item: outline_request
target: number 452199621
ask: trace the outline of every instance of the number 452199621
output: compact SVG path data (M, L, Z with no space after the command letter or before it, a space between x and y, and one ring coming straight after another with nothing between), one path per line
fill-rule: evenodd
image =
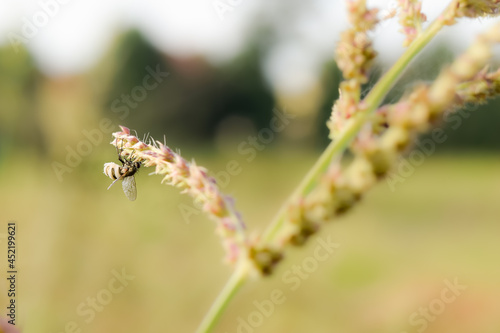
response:
M10 270L14 270L16 266L15 264L16 260L16 245L15 247L16 226L14 222L10 222L9 224L8 222L8 258L9 268Z

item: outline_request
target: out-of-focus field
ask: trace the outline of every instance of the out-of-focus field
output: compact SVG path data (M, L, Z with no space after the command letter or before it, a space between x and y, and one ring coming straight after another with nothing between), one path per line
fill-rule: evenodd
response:
M500 332L500 280L500 157L489 155L431 157L392 192L384 180L368 194L353 212L327 226L303 248L292 250L273 277L247 284L230 305L216 331L224 333L279 332L364 332L369 333L416 332L425 326L425 332ZM149 170L143 169L137 177L138 200L129 203L118 184L106 192L110 181L102 173L102 163L113 160L114 155L105 157L94 165L77 168L59 183L48 163L40 163L25 155L13 157L0 168L2 229L10 219L18 224L18 324L24 333L39 332L94 332L193 332L231 272L222 262L223 253L212 222L200 213L184 220L178 209L180 204L191 205L191 199L178 194L179 190L161 185L159 176L148 176ZM240 156L211 157L207 154L198 157L196 161L214 171L223 170L227 161L234 159L241 163L242 173L231 178L224 191L234 196L250 230L261 231L316 158L315 153L266 151L249 164ZM329 237L340 246L324 261L313 260L318 238L325 240ZM120 283L110 287L113 270L133 276L118 293L113 292ZM273 289L283 293L284 302L263 310L254 304L267 304ZM468 287L454 294L446 293L448 302L439 301L447 287L446 280L453 284L455 280ZM4 277L0 281L0 304L5 314L7 283ZM2 237L0 261L3 273L6 263L6 245ZM439 315L426 318L418 312L430 305ZM305 264L310 273L298 272L293 267ZM98 299L93 309L92 298Z

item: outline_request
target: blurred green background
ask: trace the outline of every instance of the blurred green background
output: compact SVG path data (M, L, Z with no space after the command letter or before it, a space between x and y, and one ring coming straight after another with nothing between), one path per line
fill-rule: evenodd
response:
M202 54L179 55L166 52L153 45L141 29L126 29L111 39L103 56L85 71L61 75L48 74L28 45L15 52L8 42L0 46L0 266L6 275L6 237L8 221L17 222L18 267L17 326L26 332L193 332L232 270L222 263L223 252L210 220L193 208L193 215L183 216L180 207L193 207L191 200L174 189L160 184L160 179L142 168L137 176L138 200L129 203L118 184L107 191L111 180L101 173L104 162L117 161L115 148L108 144L120 124L137 131L140 138L147 133L181 151L184 157L208 168L220 180L223 191L233 196L251 234L261 232L328 143L326 124L342 76L331 57L321 62L310 83L297 90L282 89L269 78L268 55L289 25L270 14L261 20L253 19L241 50L233 57L217 62ZM425 332L499 332L498 310L500 306L500 224L500 164L499 98L481 107L468 106L460 124L443 122L448 139L393 189L384 179L351 213L328 226L303 248L292 250L273 277L247 284L231 304L215 332L416 332L425 327ZM394 101L417 80L433 80L442 65L455 57L447 44L434 45L412 64L386 101ZM274 108L296 116L249 162L237 147L270 126ZM313 259L317 240L331 237L340 247L305 276L295 270ZM420 309L439 305L443 290L456 279L467 288L434 317L425 321ZM254 304L267 304L274 289L282 292L286 300L267 313ZM132 277L119 292L111 293L110 281L123 269ZM293 18L305 8L295 2L281 3L268 11L283 11ZM153 89L145 89L144 78L156 69L168 73ZM0 315L6 314L8 284L3 274L0 284ZM239 162L241 173L228 179L221 176L231 159ZM376 64L369 88L387 67L382 60ZM291 271L298 280L296 291L287 280ZM99 303L90 311L93 298ZM302 75L290 79L300 82Z

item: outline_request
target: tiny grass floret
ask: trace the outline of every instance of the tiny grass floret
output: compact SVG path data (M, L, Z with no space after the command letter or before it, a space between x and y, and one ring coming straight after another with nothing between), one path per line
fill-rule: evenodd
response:
M421 33L422 29L422 24L427 20L426 15L421 12L421 8L422 6L421 1L415 0L399 0L400 7L399 22L402 27L400 31L407 36L403 43L403 46L408 46Z

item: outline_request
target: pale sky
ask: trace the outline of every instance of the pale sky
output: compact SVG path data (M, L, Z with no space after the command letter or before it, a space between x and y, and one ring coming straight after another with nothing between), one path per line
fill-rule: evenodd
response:
M301 90L316 81L323 63L332 57L339 32L347 26L343 0L312 0L305 2L297 0L275 0L271 2L260 0L106 0L0 0L0 44L13 44L8 40L15 35L23 38L23 42L33 54L36 62L42 71L51 76L70 75L88 70L106 53L114 37L129 28L138 28L157 48L174 55L202 54L215 63L222 62L236 55L245 45L254 22L264 15L275 27L279 38L273 46L264 64L265 74L274 86L286 90ZM395 60L403 51L401 44L403 37L398 31L397 20L393 20L382 25L375 33L375 46L384 62L388 64ZM441 37L454 41L457 50L463 50L472 40L474 35L496 20L468 20L443 32ZM424 0L423 10L431 21L448 1ZM381 10L393 7L396 0L369 0L368 5L377 5ZM287 1L301 6L292 19L287 16L286 7Z

